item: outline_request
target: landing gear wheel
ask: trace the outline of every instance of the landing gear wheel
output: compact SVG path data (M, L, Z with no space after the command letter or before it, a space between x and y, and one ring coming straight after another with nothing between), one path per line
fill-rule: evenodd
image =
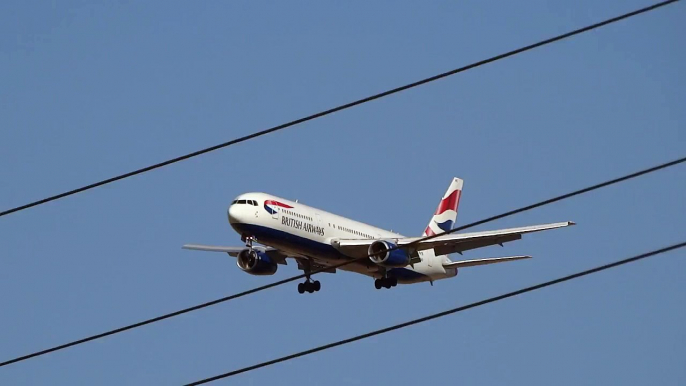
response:
M247 248L251 249L251 251L253 246L252 246L254 239L254 237L250 236L242 236L242 241L244 241Z
M375 279L375 288L378 289L384 288L389 289L396 286L398 282L397 278L393 277L384 277L386 278Z
M305 292L311 293L319 291L321 288L321 283L318 281L313 281L309 280L301 284L300 282L298 285L298 292L301 294Z

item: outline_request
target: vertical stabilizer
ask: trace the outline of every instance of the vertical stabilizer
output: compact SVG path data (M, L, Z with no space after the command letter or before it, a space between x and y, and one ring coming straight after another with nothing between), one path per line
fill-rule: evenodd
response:
M458 178L454 178L451 183L447 191L440 202L436 211L429 224L425 229L423 236L430 236L448 231L453 228L457 215L457 211L463 186L463 180Z

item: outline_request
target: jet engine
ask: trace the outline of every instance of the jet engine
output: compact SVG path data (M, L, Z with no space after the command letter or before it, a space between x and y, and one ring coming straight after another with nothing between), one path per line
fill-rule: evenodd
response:
M406 251L402 249L397 249L390 251L388 250L396 247L396 244L383 240L376 240L369 246L368 253L370 256L370 260L376 264L387 267L402 267L407 266L410 262L410 257Z
M237 265L243 271L253 275L272 275L276 273L277 269L277 264L270 259L265 253L252 249L244 249L237 255Z

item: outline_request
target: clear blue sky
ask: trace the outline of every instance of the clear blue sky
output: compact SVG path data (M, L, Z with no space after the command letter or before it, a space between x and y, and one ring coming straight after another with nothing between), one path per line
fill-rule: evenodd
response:
M378 101L150 173L0 219L0 294L0 361L298 274L293 263L267 279L241 273L230 256L181 250L182 243L241 245L226 221L226 206L244 191L265 191L410 235L420 235L452 176L466 180L458 220L460 225L684 155L686 148L685 4L677 5ZM142 2L8 1L0 3L0 209L5 209L265 128L462 65L649 4L647 0L603 1L455 2ZM532 253L534 260L462 270L456 279L376 291L371 279L347 273L321 274L322 292L299 296L293 283L143 328L0 369L0 384L181 384L477 300L680 241L686 236L686 167L682 166L476 228L487 229L571 220L578 226L534 235L509 245L466 253L468 258ZM681 251L232 378L233 384L335 385L449 383L495 385L686 384L686 336L686 252Z

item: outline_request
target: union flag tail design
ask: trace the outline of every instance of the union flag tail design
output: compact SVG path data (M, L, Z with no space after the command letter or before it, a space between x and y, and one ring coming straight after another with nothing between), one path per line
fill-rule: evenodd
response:
M451 183L447 191L440 202L436 211L429 224L424 231L423 236L431 236L445 232L452 229L457 216L457 210L463 186L463 180L458 178L454 178Z

